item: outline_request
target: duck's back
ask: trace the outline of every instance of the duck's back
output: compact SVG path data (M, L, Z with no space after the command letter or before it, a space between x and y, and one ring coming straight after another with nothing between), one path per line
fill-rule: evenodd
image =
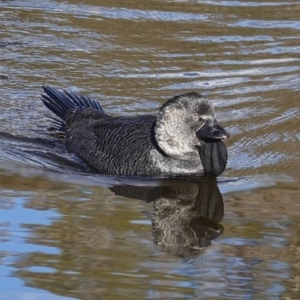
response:
M153 130L155 120L155 116L147 115L132 117L113 117L91 108L76 111L69 114L66 121L66 131L67 147L69 151L75 153L89 165L99 172L104 174L119 175L146 175L155 173L155 166L151 164L150 157L150 151L156 147Z

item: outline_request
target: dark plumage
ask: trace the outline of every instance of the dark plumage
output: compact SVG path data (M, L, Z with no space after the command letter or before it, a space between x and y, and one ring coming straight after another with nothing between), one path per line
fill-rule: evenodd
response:
M225 169L227 158L227 151L221 140L229 136L223 128L216 122L212 105L199 94L193 93L176 96L164 104L159 111L158 115L145 115L130 117L113 117L106 114L99 103L91 98L66 91L62 92L48 86L43 86L46 95L42 95L42 101L60 120L52 118L57 129L65 132L67 149L71 152L76 154L99 173L113 175L136 175L149 176L168 175L172 176L195 175L203 175L205 171L201 160L205 159L201 153L201 144L205 143L205 139L209 139L210 143L215 140L214 151L209 152L209 148L205 146L205 154L209 162L205 164L208 172L216 176ZM217 147L220 151L215 151ZM221 155L217 153L221 151Z

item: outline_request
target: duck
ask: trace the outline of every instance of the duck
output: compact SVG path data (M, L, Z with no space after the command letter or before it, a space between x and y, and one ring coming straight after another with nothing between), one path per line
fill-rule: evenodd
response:
M159 109L157 114L148 114L133 116L113 116L106 113L98 101L87 96L64 89L59 89L44 85L43 89L45 93L41 94L43 103L55 116L51 118L54 128L63 133L67 150L77 156L96 172L105 175L143 176L150 177L202 176L208 174L214 176L218 176L225 170L227 162L227 150L223 140L230 137L229 133L217 122L213 105L199 93L193 92L174 96L163 104Z

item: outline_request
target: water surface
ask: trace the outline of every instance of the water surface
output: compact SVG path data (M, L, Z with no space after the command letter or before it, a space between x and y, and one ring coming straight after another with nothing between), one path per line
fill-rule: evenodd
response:
M0 3L0 104L1 108L0 125L0 299L299 299L300 161L299 98L300 76L300 1L143 1L63 1L7 0ZM100 100L107 112L116 115L155 113L161 104L174 95L191 91L201 92L214 104L220 122L233 136L226 142L229 154L228 168L218 179L168 181L105 176L94 173L77 158L67 152L62 139L48 130L51 125L49 113L39 100L43 83L88 94Z

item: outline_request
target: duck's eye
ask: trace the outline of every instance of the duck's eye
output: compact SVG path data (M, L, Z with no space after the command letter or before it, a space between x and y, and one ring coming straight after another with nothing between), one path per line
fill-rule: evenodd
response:
M196 113L194 113L193 112L192 117L194 121L198 120L198 116L200 116Z

